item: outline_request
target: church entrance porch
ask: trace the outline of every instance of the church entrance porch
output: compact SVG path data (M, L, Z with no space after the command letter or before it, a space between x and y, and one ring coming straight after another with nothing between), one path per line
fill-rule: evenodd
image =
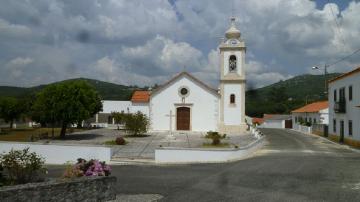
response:
M190 130L190 108L188 107L178 107L176 111L176 129L179 130Z

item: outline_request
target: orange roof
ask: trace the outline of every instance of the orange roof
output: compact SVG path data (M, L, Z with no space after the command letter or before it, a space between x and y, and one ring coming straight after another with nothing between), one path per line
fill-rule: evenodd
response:
M263 120L265 119L261 118L254 117L253 119L252 117L252 122L253 124L258 123L256 124L261 124L265 121Z
M330 80L327 82L329 83L339 80L345 77L350 76L356 73L360 72L360 67L357 68L351 71L341 75Z
M150 94L150 92L148 91L134 91L134 92L131 98L131 102L149 102Z
M320 102L316 102L309 104L297 109L292 111L292 113L308 113L319 112L321 110L325 109L329 107L328 101L318 101Z

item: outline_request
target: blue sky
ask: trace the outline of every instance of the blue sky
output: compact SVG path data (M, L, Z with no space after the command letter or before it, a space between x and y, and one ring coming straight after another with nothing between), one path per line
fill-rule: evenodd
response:
M360 1L352 1L302 0L236 0L232 1L198 0L176 0L172 1L164 0L78 0L74 1L56 0L3 0L0 10L0 85L30 86L79 77L84 77L128 85L144 85L161 84L185 68L198 78L215 87L218 83L219 73L219 60L217 47L220 39L229 26L229 19L233 10L237 20L237 25L247 46L246 64L247 82L251 87L260 87L304 73L318 73L311 70L311 66L328 64L360 48ZM344 72L360 65L360 55L355 55L347 60L331 67L329 72ZM337 27L331 9L336 17Z

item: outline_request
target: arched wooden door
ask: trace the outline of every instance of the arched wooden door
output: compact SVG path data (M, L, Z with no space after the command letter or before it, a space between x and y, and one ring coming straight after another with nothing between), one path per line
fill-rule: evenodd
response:
M178 108L177 109L177 115L176 119L177 121L177 130L190 130L190 108L188 107L180 107Z

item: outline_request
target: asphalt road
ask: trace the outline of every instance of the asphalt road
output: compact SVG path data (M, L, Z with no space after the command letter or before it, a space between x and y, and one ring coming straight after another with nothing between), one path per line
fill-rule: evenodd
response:
M133 165L121 166L113 166L113 175L117 176L118 181L117 188L118 193L125 194L159 194L163 196L162 201L286 201L360 201L360 153L352 151L343 146L334 144L318 137L306 135L287 130L271 129L262 129L267 139L267 144L252 157L247 159L232 163L165 166L138 166ZM55 168L50 170L50 174L55 175L61 170Z

